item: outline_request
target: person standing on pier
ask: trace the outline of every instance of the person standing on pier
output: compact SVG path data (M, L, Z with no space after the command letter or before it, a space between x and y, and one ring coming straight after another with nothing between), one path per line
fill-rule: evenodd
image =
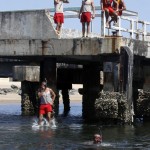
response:
M69 1L67 0L54 0L55 13L54 16L54 21L56 25L56 33L59 34L60 34L62 25L64 22L63 6L63 3L69 3Z
M52 112L53 110L52 109L54 101L56 96L53 90L47 87L47 83L46 82L42 82L40 87L38 91L38 96L40 101L39 114L39 123L37 124L41 125L43 119L43 115L47 115L47 121L50 123Z
M82 37L85 37L85 27L87 24L87 30L86 37L88 37L90 32L90 28L91 18L94 19L95 17L95 11L94 0L82 0L82 3L79 14L79 19L81 20L82 26ZM93 14L91 13L93 10Z

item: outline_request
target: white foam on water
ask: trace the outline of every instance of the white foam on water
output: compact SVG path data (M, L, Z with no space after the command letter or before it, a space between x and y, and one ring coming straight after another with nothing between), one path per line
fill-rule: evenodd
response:
M113 145L111 143L107 143L103 142L102 141L101 146L105 147L109 147Z
M36 119L34 119L34 122L32 124L32 128L39 128L40 127L38 123L38 120Z
M53 129L56 129L57 127L55 118L52 118L50 122L50 124L45 117L44 119L43 117L43 121L42 121L40 126L38 123L38 119L34 119L34 122L32 124L32 128L36 128L37 129L41 127L45 127L43 126L49 127Z
M51 119L50 123L50 127L53 129L57 128L56 121L54 117L53 119Z

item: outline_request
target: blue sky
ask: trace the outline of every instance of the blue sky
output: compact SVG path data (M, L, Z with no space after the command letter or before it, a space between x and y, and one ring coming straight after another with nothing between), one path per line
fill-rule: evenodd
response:
M53 8L53 0L0 0L0 11L6 11L19 10L23 10L40 9L44 9ZM130 10L135 11L139 13L139 16L140 20L144 20L150 22L150 8L149 10L150 4L150 0L124 0L126 4L127 9ZM66 19L65 22L64 27L67 28L74 27L78 29L82 28L81 27L80 21L77 19ZM70 2L70 4L65 4L64 7L80 7L81 5L81 1L83 0L69 0ZM100 4L100 0L94 0L95 4L95 6L99 6ZM95 19L96 24L99 19L98 17L97 19Z

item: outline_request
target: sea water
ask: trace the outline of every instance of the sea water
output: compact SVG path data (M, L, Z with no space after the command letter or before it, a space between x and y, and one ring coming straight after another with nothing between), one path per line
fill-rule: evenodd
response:
M36 116L21 116L21 104L6 104L0 105L0 150L150 150L150 123L144 123L135 125L117 126L101 126L97 123L93 124L87 124L83 122L82 117L82 109L81 102L77 103L71 104L71 111L66 115L63 114L63 105L60 105L60 109L58 117L55 118L56 128L52 128L44 126L36 130L36 129L32 128L33 123L35 123ZM93 135L100 132L101 128L101 133L103 137L103 140L102 144L93 144Z

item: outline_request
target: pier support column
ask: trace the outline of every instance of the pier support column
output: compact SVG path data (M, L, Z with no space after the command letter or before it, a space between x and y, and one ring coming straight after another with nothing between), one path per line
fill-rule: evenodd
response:
M46 79L48 87L52 88L54 91L56 95L55 101L54 104L54 109L56 114L58 114L58 108L59 104L58 93L56 86L57 85L56 82L56 59L51 58L51 60L49 57L48 59L44 59L41 63L40 68L40 76L41 80L40 78L41 81L45 81Z
M39 66L31 65L25 66L21 65L19 66L13 66L13 80L16 81L21 81L21 89L22 91L21 96L22 100L21 103L22 115L32 115L37 114L38 110L38 103L37 94L37 90L39 86L40 72L40 68Z
M95 121L95 101L98 96L99 90L100 92L100 72L98 68L98 65L96 64L91 64L87 65L84 65L83 68L83 118L87 121Z
M120 54L120 76L121 84L120 88L122 92L126 94L127 98L128 108L128 116L127 114L129 122L129 123L133 122L134 111L133 104L133 83L132 85L133 79L133 54L131 50L127 47L121 47Z
M103 63L104 79L104 85L103 89L104 91L117 92L119 91L119 63L113 62L105 62Z
M133 95L134 107L135 117L139 117L139 114L137 112L137 104L138 96L139 94L138 89L143 89L144 81L144 72L142 62L143 61L139 58L138 58L134 60L134 64L133 77Z
M22 115L33 115L38 113L38 102L36 97L36 93L38 85L38 82L31 82L27 81L23 81L21 82L21 86L22 92L21 97L22 101L21 99L21 105Z
M62 95L64 107L64 113L68 113L66 112L70 111L70 104L69 91L68 89L62 89Z

